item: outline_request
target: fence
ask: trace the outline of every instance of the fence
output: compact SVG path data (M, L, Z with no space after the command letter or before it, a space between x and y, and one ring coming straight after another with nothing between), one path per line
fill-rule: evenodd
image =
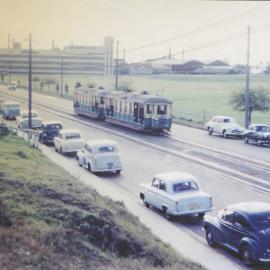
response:
M0 138L1 140L4 136L8 136L10 134L14 134L22 138L26 141L32 146L36 148L38 148L39 140L39 131L30 129L20 129L12 126L6 123L2 123L4 122L0 123Z

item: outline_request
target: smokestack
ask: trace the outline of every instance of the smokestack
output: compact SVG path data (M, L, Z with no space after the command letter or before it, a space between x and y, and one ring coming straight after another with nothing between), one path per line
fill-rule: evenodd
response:
M54 44L54 40L52 40L52 47L53 51L55 47Z
M10 34L8 34L8 50L10 50Z

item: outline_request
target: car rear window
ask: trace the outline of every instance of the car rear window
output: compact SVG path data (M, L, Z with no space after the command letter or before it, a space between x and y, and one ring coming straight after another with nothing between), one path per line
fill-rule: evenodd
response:
M112 146L103 146L99 148L99 152L101 153L114 152L115 152L115 148Z
M49 124L47 128L50 129L60 129L63 127L59 124L51 124L50 126Z
M173 192L176 193L182 192L185 191L197 191L198 189L198 184L193 181L184 181L186 182L181 182L173 184Z

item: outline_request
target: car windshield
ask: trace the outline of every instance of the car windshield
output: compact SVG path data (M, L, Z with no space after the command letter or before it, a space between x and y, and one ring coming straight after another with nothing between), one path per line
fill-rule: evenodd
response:
M183 181L185 182L181 182L173 184L173 192L176 193L182 192L185 191L196 191L198 190L198 186L196 182L192 181Z
M236 121L232 118L224 118L223 121L225 123L235 123Z
M270 228L270 212L265 212L267 213L260 213L252 216L252 222L254 225L258 230L262 230L265 229Z
M115 148L112 146L103 146L99 148L99 153L100 153L115 152Z
M79 133L68 133L70 134L66 134L65 137L66 140L73 139L77 139L81 138L81 137Z
M59 124L51 124L47 126L47 129L51 130L55 130L56 129L57 130L62 128L63 127Z

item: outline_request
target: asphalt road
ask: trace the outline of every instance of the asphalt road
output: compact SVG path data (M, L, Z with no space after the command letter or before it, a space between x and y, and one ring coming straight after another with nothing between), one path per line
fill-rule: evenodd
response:
M115 127L111 127L111 130L116 130L125 134L137 136L141 139L141 143L133 141L111 133L110 130L104 131L77 121L71 120L60 115L37 108L43 120L58 120L62 122L65 128L78 128L86 140L95 139L111 139L117 141L120 147L124 162L124 170L120 176L104 175L100 174L99 177L104 181L109 181L126 191L132 196L138 197L140 188L139 184L142 183L150 182L155 174L168 171L184 171L197 177L203 189L207 192L212 195L215 209L210 215L217 215L218 211L229 204L246 201L259 201L270 202L270 197L268 192L261 192L243 183L239 183L235 178L230 175L199 163L180 156L173 155L144 144L145 141L153 141L158 140L162 141L161 137L142 136L134 132L120 128ZM206 132L202 130L193 129L188 127L174 125L171 136L194 143L229 152L232 152L242 156L257 159L266 162L270 162L269 147L259 147L251 145L247 145L238 140L232 139L225 139L218 136L208 136ZM200 220L195 216L179 219L173 222L181 228L185 228L188 233L192 235L200 241L205 241ZM59 101L54 98L45 96L33 95L44 102L50 102L58 106L62 106L71 110L70 101ZM240 269L246 269L236 256L230 253L226 253L222 250L216 250L225 254L239 265ZM160 213L160 223L165 219ZM162 147L167 147L164 142ZM190 151L184 149L184 153ZM66 158L71 159L74 157L67 157ZM103 126L104 124L96 123Z

